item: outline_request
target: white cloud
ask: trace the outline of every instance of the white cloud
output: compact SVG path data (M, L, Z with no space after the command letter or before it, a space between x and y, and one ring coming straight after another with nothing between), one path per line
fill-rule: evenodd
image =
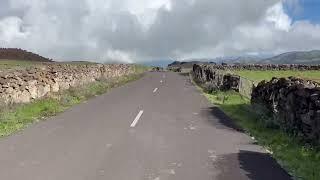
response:
M22 31L22 21L20 18L16 17L6 17L0 20L0 42L10 43L11 42L15 41L15 39L24 39L27 35L27 33L23 32Z
M132 57L134 57L134 55L131 55L126 52L118 50L113 50L111 49L107 51L102 58L103 59L108 59L110 61L117 61L127 63L133 63L133 61Z
M282 2L279 2L267 10L266 16L266 20L271 22L274 23L276 29L282 30L289 31L291 25L291 21L290 17L286 14L284 13L283 6Z
M268 0L264 1L250 0L156 0L59 0L52 1L36 0L0 0L0 46L11 47L18 47L33 51L54 59L75 60L89 59L100 61L113 61L117 59L123 62L134 62L151 59L199 57L208 57L265 53L274 53L292 50L320 49L320 26L306 21L293 22L285 12L282 2L291 3L294 8L294 0Z

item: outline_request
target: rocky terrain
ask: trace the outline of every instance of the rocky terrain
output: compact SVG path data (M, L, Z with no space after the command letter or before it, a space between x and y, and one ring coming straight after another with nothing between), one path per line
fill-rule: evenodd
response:
M176 61L168 65L168 69L185 68L192 68L194 64L199 65L206 65L211 67L215 69L226 70L298 70L302 71L313 70L320 70L320 64L316 65L310 64L239 64L241 63L229 64L224 63L222 64L216 64L213 62L208 63L198 62L180 62Z
M0 48L0 62L1 60L1 59L8 60L23 60L27 61L42 62L50 62L51 60L47 58L41 56L37 54L20 49L14 48Z
M48 63L40 66L25 68L27 69L8 71L0 73L0 101L2 104L23 103L27 103L35 99L41 98L52 93L67 89L102 79L107 79L129 74L133 72L133 67L130 65L125 65L121 64L115 65L91 64L68 64Z

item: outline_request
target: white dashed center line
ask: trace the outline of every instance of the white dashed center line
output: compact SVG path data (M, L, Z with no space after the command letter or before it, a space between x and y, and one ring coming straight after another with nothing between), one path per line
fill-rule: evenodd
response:
M144 111L143 110L139 110L141 111L139 112L134 120L130 126L131 127L135 127L142 115Z
M153 92L153 93L157 92L158 88L155 88Z

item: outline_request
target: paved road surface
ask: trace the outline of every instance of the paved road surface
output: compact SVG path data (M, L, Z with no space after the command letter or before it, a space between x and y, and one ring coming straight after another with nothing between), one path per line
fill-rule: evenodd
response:
M260 180L282 180L289 179L288 175L266 154L262 148L256 145L251 138L234 128L227 117L205 99L190 82L187 78L174 73L160 73L147 73L145 77L137 81L115 89L106 94L79 105L47 121L38 123L15 135L0 140L0 180L7 180L210 180L214 179L225 180L255 179Z

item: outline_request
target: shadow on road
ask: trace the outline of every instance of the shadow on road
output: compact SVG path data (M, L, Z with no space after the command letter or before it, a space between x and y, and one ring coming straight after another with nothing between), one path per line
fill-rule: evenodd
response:
M259 152L239 150L241 151L238 153L228 154L221 157L214 163L221 172L218 176L217 180L235 180L233 179L242 180L289 180L292 178L287 173L269 154ZM210 107L202 110L202 115L207 117L209 123L219 129L225 129L237 132L245 132L242 128L235 124L233 120L229 117L221 110L217 107Z
M203 109L201 114L205 116L208 119L209 123L217 128L222 129L227 129L236 131L240 132L244 132L244 130L239 126L234 123L234 121L221 110L217 107L211 107L207 109Z
M219 180L235 180L233 179L242 180L248 180L246 179L255 180L291 180L291 178L280 166L274 159L267 154L258 152L246 151L240 151L239 153L229 154L223 156L219 158L219 160L215 163L220 171L220 173L217 178Z

